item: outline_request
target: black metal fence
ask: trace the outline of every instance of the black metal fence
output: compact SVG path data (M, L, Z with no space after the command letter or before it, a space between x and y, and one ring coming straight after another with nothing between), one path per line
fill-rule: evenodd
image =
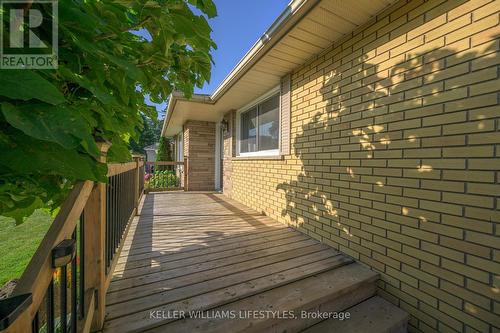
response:
M53 275L45 294L45 302L38 308L32 321L32 332L36 333L40 332L53 333L58 332L67 333L65 332L77 333L78 315L81 319L84 315L84 294L85 290L84 267L85 250L84 233L84 213L82 213L72 235L71 241L63 242L54 250L57 250L53 256L53 264L58 266ZM59 266L57 260L62 256L63 264Z
M143 160L139 157L133 162L108 164L108 184L85 181L77 183L62 204L59 212L16 286L13 296L0 300L0 331L6 329L12 332L60 333L75 332L89 329L100 330L105 317L105 300L106 288L111 278L111 270L117 258L116 254L124 237L128 223L138 205L145 186ZM104 261L96 259L105 257Z
M105 247L106 251L106 267L108 271L122 239L130 217L135 207L136 179L136 168L131 170L109 177L108 180L106 195L106 243Z
M139 166L139 196L140 198L140 193L143 193L145 185L145 167L143 164L140 168Z

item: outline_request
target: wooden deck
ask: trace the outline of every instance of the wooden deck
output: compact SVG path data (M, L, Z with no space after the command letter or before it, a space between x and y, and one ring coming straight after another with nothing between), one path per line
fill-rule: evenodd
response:
M231 200L220 194L180 192L149 193L145 198L139 216L133 220L113 274L113 278L107 294L105 332L126 332L151 330L161 332L196 331L200 324L195 319L191 325L188 320L177 320L175 311L207 310L224 306L231 302L247 300L255 306L255 296L288 284L309 278L320 273L327 272L351 263L349 259L330 248L261 214ZM310 284L328 283L319 281Z

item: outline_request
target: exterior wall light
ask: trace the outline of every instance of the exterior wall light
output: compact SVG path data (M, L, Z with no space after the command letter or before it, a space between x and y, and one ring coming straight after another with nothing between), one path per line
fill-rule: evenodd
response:
M229 125L228 120L224 118L221 122L221 128L223 132L223 133L227 133Z
M52 264L53 268L63 267L70 263L74 257L76 252L76 243L74 239L65 239L58 244L52 251Z

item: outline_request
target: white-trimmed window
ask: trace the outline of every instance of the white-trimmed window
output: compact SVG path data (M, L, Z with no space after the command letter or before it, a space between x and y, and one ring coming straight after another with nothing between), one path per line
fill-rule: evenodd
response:
M278 87L237 112L237 120L238 156L276 156L280 154L280 89Z

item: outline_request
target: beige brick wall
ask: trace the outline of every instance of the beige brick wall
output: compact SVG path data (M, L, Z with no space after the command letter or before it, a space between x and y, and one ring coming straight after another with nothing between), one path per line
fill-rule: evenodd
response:
M222 165L223 171L223 193L228 196L232 197L232 183L233 165L232 161L235 154L236 149L234 137L235 137L236 129L235 130L236 121L235 116L236 112L234 110L228 112L224 115L224 119L227 123L227 129L224 134L223 138L224 142L223 147L223 161Z
M411 314L410 331L437 332L499 332L500 326L500 211L500 138L499 19L500 1L481 0L467 1L419 1L399 2L376 18L292 73L292 154L283 160L231 161L231 197L278 220L291 225L370 266L381 273L379 293Z
M215 122L210 122L189 120L184 125L184 153L188 160L188 169L187 186L189 191L211 191L215 189L215 143L216 139L215 132Z

